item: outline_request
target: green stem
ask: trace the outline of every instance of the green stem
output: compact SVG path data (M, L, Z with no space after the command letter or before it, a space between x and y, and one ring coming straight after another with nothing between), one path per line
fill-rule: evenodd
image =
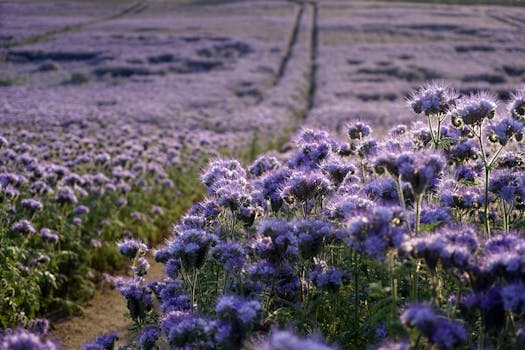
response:
M416 208L415 226L414 231L415 229L415 233L417 236L420 232L421 209L421 207L423 198L423 194L417 194L416 197Z

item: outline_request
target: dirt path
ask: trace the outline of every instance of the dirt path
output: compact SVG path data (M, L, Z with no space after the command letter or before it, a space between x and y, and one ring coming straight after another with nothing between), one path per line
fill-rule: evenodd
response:
M124 316L127 311L125 300L118 290L105 285L89 303L84 309L84 315L80 316L70 317L52 325L51 338L57 340L61 343L62 349L67 350L81 349L82 345L89 341L94 340L96 336L107 332L116 331L122 339L128 334L128 329L131 325L130 319ZM151 266L148 276L149 280L161 278L164 276L164 265L155 262L151 254L148 258Z

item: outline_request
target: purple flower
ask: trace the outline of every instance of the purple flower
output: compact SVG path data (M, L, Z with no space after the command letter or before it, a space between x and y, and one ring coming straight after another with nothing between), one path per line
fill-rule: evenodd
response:
M256 177L260 177L269 172L278 169L281 165L279 161L273 156L263 155L256 159L249 168L248 171L252 176Z
M343 283L347 282L350 278L349 274L344 273L338 269L332 267L324 271L321 269L315 269L310 273L309 277L310 281L318 287L318 288L332 292L337 292Z
M494 122L489 125L488 131L488 135L489 141L494 143L498 143L502 146L504 146L514 139L515 141L519 142L523 140L523 135L525 130L525 126L524 121L520 121L509 117Z
M423 113L426 115L444 114L454 105L459 95L452 88L440 83L434 82L428 84L412 93L408 102L409 106L418 114Z
M148 250L147 246L139 240L135 239L125 239L125 240L118 242L117 245L119 248L120 253L125 256L132 259L140 252L143 254L147 252Z
M212 340L215 332L215 327L214 322L198 316L189 312L177 311L171 311L165 315L161 322L161 328L166 335L169 343L172 348L216 349L216 346Z
M320 220L302 220L295 223L293 228L296 236L300 255L304 259L311 259L320 253L325 239L329 239L333 234L333 229L330 224Z
M243 247L240 243L227 241L229 242L220 242L214 247L210 250L211 256L224 266L225 271L229 273L236 273L240 271L246 262L246 253Z
M21 328L14 330L10 330L4 331L4 333L0 335L0 349L5 350L58 350L59 348L56 344L50 341L46 341L40 337L40 334L32 333L29 331Z
M366 253L383 260L387 249L398 247L405 238L406 234L403 224L405 218L401 208L393 207L382 207L378 206L348 221L346 231L350 240L349 244L355 249Z
M104 335L98 336L96 337L95 342L91 343L87 343L83 345L82 350L112 350L114 349L115 341L119 339L118 335L114 332L111 332Z
M133 319L144 319L147 313L152 307L152 291L147 285L143 284L137 279L126 279L122 278L117 280L116 286L119 291L127 300L127 307L130 313L130 317Z
M41 201L38 199L30 198L26 198L28 199L24 199L21 201L21 205L29 211L32 212L34 212L38 210L42 210L43 209L43 205Z
M231 347L240 347L243 341L257 326L262 316L262 306L257 300L247 300L235 295L225 295L220 298L217 303L215 309L216 314L222 325L222 332L218 333L218 341Z
M507 107L512 117L520 121L524 121L525 119L525 89L523 90L512 94L511 99Z
M55 233L48 228L42 228L40 231L40 236L43 241L50 242L57 242L59 239L59 237L57 233Z
M483 92L483 93L474 94L459 100L455 108L451 111L452 121L455 126L460 125L460 121L469 126L480 126L485 119L493 119L495 115L497 105L494 97L488 93Z
M331 191L331 183L326 177L321 174L313 172L311 173L297 172L293 172L285 185L281 191L281 197L290 202L298 201L303 203L309 200L323 198Z
M56 201L61 204L75 204L78 202L77 195L76 197L74 190L69 187L64 187L60 188L58 193L55 198Z
M89 213L89 208L83 205L76 206L73 213L76 215L84 215Z
M32 234L36 232L36 230L33 225L29 220L23 219L19 221L12 225L11 230L14 232L24 234Z
M333 349L323 344L321 340L314 337L310 339L302 339L290 332L286 331L273 331L269 338L264 342L256 346L256 350L279 350L283 349L290 350L330 350Z
M154 326L146 326L141 332L138 343L139 343L139 347L144 350L151 350L155 348L155 344L160 335L160 330L158 327Z
M372 130L372 128L368 125L359 121L350 124L347 128L347 133L351 140L359 140L363 139L367 137L371 134Z

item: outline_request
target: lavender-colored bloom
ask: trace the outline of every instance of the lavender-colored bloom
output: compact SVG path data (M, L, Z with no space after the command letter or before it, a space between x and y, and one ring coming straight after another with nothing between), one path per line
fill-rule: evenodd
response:
M146 253L148 249L146 245L139 240L135 239L125 239L125 240L118 242L117 245L119 248L120 253L125 256L132 259L140 252L144 254L145 253Z
M321 340L316 338L308 339L302 339L290 332L286 331L273 331L268 340L256 346L256 350L326 350L331 350L332 348L327 346L323 344Z
M74 190L69 187L64 187L60 188L58 193L55 198L56 201L61 204L76 204L78 201L77 197L75 194Z
M523 90L512 94L511 99L507 107L512 117L520 121L525 121L525 89Z
M507 203L513 203L516 197L518 196L522 197L525 196L525 185L523 182L523 177L516 174L505 171L496 173L491 177L489 184L489 190L500 198Z
M247 300L235 295L225 295L220 298L216 305L215 311L222 326L216 337L219 343L224 344L229 347L240 347L243 341L257 326L262 316L262 306L257 300Z
M291 171L288 169L281 169L270 173L263 178L262 181L263 194L264 198L270 200L271 206L274 211L278 211L281 207L283 203L283 199L281 195L280 190L284 185L287 181L291 174Z
M363 139L367 137L371 134L372 130L372 128L368 125L362 122L358 121L354 122L347 126L347 133L351 140L359 140Z
M41 338L40 335L21 328L14 330L8 330L3 332L0 336L0 349L3 350L58 350L59 348L56 344L50 341L46 341Z
M504 286L501 290L501 294L505 310L515 312L513 313L520 314L525 312L525 283L521 281Z
M459 323L442 318L440 318L435 327L435 329L431 336L429 337L429 341L434 344L440 349L444 349L445 350L457 348L465 343L467 339L467 333L463 327Z
M366 210L372 206L373 202L362 195L354 194L352 195L346 194L337 195L329 198L329 200L325 203L324 208L324 213L326 217L332 220L340 220L347 219L357 214Z
M333 292L337 292L343 283L347 282L350 278L349 274L344 273L338 269L332 267L324 271L321 269L315 269L310 273L309 278L311 282L319 288L325 290Z
M423 113L426 115L444 114L452 107L453 107L456 101L459 96L456 91L441 83L434 82L428 84L412 93L408 102L409 106L418 114Z
M278 169L281 165L279 161L273 156L263 155L256 159L251 165L248 170L251 175L255 177L259 177L271 171Z
M440 188L439 195L440 201L443 206L458 210L470 210L480 208L483 200L481 194L477 188L470 186L463 186L459 185L454 181L445 181Z
M329 223L319 220L302 220L297 222L293 225L293 229L297 238L299 253L303 259L311 259L320 253L324 242L332 237L333 233L333 228Z
M438 262L441 262L444 268L450 268L454 267L460 269L466 269L472 261L474 252L478 249L478 245L475 232L468 228L455 227L449 228L444 227L435 233L427 235L423 237L414 237L403 242L400 248L401 255L410 255L415 258L422 258L425 262L431 271L435 271Z
M48 228L42 228L40 231L40 236L43 241L50 242L57 242L59 239L59 237L57 233L55 233Z
M216 348L216 344L212 341L215 330L215 326L213 322L204 318L200 317L189 312L177 311L171 311L165 315L161 322L161 328L166 335L169 343L172 348L177 348L188 349L192 348L205 349L212 349Z
M458 142L453 144L447 149L446 148L445 154L448 160L457 164L461 164L468 161L472 159L474 160L478 158L479 149L477 142L474 140L466 139L462 139Z
M239 162L235 160L224 160L220 159L210 163L201 178L202 182L210 189L213 190L213 187L218 183L224 180L234 180L246 177L246 173Z
M406 234L403 224L404 220L404 215L401 208L393 207L376 207L371 210L350 220L345 227L350 240L349 244L355 249L362 251L379 259L383 259L387 249L397 247L404 241Z
M477 93L479 94L474 94L459 100L455 108L451 112L453 124L458 125L457 121L461 121L465 124L471 126L480 126L485 119L493 119L495 115L497 105L494 97L488 93Z
M38 199L30 198L26 198L28 199L24 199L21 201L21 205L29 211L32 212L34 212L38 210L42 210L43 209L43 205L41 201Z
M402 180L406 181L410 184L415 195L423 194L428 188L433 188L438 182L443 170L445 163L442 157L436 154L426 155L422 153L417 153L405 152L398 157L397 164Z
M162 207L154 205L155 206L152 206L151 212L155 215L161 216L164 215L164 209Z
M387 340L383 342L382 342L378 348L375 350L408 350L411 348L410 347L408 342L395 342L391 340Z
M319 173L315 173L293 172L285 185L281 191L281 195L285 200L293 202L293 201L304 202L309 200L323 198L330 192L331 188L330 182L326 177Z
M29 220L23 219L19 221L12 225L11 230L14 232L24 234L32 234L36 232L36 230L33 225Z
M90 210L89 209L88 207L83 205L76 206L73 213L76 215L83 215L88 214Z
M96 239L91 239L90 242L91 246L96 249L102 247L102 242L100 240Z
M211 256L224 266L225 271L231 273L235 273L240 271L243 267L246 262L246 253L243 247L240 243L234 242L220 242L214 247L210 250Z
M506 146L510 141L514 140L520 143L523 139L523 135L525 130L525 126L524 121L519 121L513 118L508 117L491 123L488 129L488 135L489 141L494 143L498 143L502 146Z
M337 146L335 142L328 136L327 132L309 129L305 129L302 133L296 140L296 142L298 149L291 158L288 163L289 167L293 169L301 168L307 170L312 170L317 169L319 165L323 160L327 159L329 155Z
M335 186L339 186L345 179L348 174L355 174L356 170L355 166L349 163L345 162L339 158L331 157L321 164L320 167L323 173L327 175Z
M116 286L119 291L127 300L127 307L130 313L131 319L143 319L146 317L146 313L152 308L152 292L148 285L142 284L139 280L133 279L119 279Z
M185 269L200 268L204 263L210 246L214 238L205 231L197 229L187 229L168 243L168 249L169 253L172 258L179 258Z
M160 330L158 327L154 326L146 326L141 332L138 342L140 348L144 350L151 350L155 348L155 344L160 335Z

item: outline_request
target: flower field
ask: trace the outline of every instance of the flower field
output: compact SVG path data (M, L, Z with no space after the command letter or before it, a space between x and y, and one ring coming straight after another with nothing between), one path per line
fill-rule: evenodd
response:
M309 2L261 1L54 1L0 2L0 122L0 349L98 349L521 349L525 347L525 173L523 139L525 119L524 7L330 1ZM109 282L121 293L129 321L124 332L88 324L83 344L64 343L52 330L63 317L81 314L86 303ZM150 276L151 264L162 263L162 276ZM100 336L87 335L92 326Z

